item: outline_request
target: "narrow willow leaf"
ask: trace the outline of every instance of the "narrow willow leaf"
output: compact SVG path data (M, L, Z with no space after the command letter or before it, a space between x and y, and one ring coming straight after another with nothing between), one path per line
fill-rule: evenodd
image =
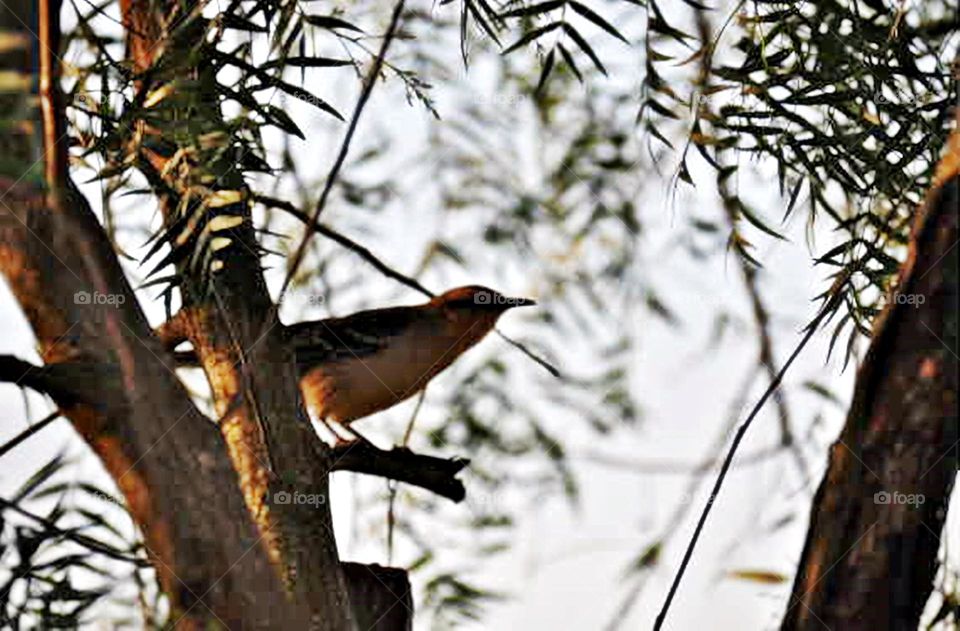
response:
M746 204L740 203L739 208L741 214L750 224L767 234L780 240L787 240L784 236L767 226L765 222L749 209L749 208Z
M503 21L494 9L489 3L488 0L477 0L478 5L498 29L502 28L504 26Z
M731 578L766 584L778 584L786 582L787 577L780 573L762 570L735 570L728 573Z
M547 81L554 66L555 54L555 50L552 48L546 57L535 92L536 93L540 93Z
M268 122L288 133L305 140L305 135L299 127L287 113L280 108L267 104L266 107L269 113L266 117Z
M659 562L662 551L662 542L658 541L645 549L629 566L629 571L634 572L644 570L653 567Z
M277 59L269 61L262 66L265 69L285 66L307 68L339 67L355 65L353 61L345 59L303 56L303 55L284 59Z
M794 208L800 192L802 188L804 180L799 178L791 192L787 208L783 218L784 221L789 218Z
M17 503L29 496L39 487L64 467L65 463L64 455L60 454L51 459L32 475L16 492L10 500L13 503Z
M159 277L152 280L144 282L138 286L138 290L160 285L179 285L182 281L181 277L176 274Z
M649 22L649 30L668 36L672 38L685 46L690 47L687 41L693 37L671 26L661 19L652 18Z
M623 42L629 44L626 38L608 22L598 14L586 6L574 0L569 0L569 5L574 11Z
M464 0L466 7L474 17L475 21L479 24L482 29L498 46L503 46L495 31L490 25L484 16L474 3L472 0Z
M243 201L243 192L238 190L217 190L205 198L205 205L209 208L216 208L239 203Z
M648 59L657 62L662 62L674 60L673 56L660 53L655 50L650 46L647 46L646 50Z
M545 26L533 30L527 33L516 42L501 53L504 55L508 54L521 47L537 39L543 35L556 29L563 25L561 22L554 22Z
M162 101L174 92L176 87L176 82L170 82L150 92L144 101L143 106L145 108L150 108Z
M644 107L648 107L662 116L673 119L679 119L679 116L674 112L654 99L650 98L644 102Z
M512 18L541 15L564 6L565 0L548 0L548 1L528 6L521 7L501 14L500 18Z
M219 18L224 27L229 29L263 33L267 32L267 28L244 19L232 13L222 13Z
M336 29L341 28L363 33L364 31L358 27L343 19L331 16L310 15L304 17L304 20L311 25L327 29Z
M277 88L290 95L334 116L344 122L344 117L334 108L324 100L299 87L275 78L271 78L271 80L263 83L252 88L254 92L273 87Z
M576 64L572 56L566 48L565 48L561 42L558 47L565 62L581 84L583 81L583 77Z
M656 126L649 122L648 121L645 128L651 135L662 142L666 145L672 150L675 149L674 145L662 134Z
M218 215L210 220L207 227L208 231L214 232L231 229L243 223L244 219L241 215Z
M564 23L563 26L564 31L571 37L578 46L592 61L597 68L602 74L607 75L607 71L593 50L582 36L573 27L568 24Z
M226 237L213 237L210 242L210 246L211 250L215 252L223 249L229 246L233 241L233 239Z

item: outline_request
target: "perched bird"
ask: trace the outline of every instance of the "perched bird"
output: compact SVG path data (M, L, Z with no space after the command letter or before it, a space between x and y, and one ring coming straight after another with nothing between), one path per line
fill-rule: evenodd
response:
M297 340L296 353L304 402L311 413L325 423L332 422L344 427L355 420L385 409L422 391L431 380L490 332L502 314L511 308L536 304L532 299L507 297L489 288L474 285L452 289L423 304L362 311L345 317L291 325L288 332ZM356 431L351 429L351 433L363 439Z

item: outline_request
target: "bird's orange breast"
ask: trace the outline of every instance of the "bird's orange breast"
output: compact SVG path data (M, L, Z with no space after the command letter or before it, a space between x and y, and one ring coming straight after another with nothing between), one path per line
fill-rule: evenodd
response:
M420 392L431 379L448 366L465 350L483 336L466 331L444 330L438 333L435 327L413 328L402 335L390 338L378 352L361 357L344 357L335 361L322 363L306 371L300 381L306 406L317 417L340 423L347 423L390 407Z

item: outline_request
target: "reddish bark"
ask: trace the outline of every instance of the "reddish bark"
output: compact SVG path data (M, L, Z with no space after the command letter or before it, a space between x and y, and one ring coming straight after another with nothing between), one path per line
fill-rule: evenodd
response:
M930 595L939 566L940 536L956 474L958 443L957 413L958 225L958 185L960 181L960 132L954 132L930 193L915 217L908 258L901 270L899 284L875 328L876 332L858 375L854 397L843 432L831 450L829 467L814 500L808 535L782 628L791 631L829 628L851 630L916 629L920 615Z

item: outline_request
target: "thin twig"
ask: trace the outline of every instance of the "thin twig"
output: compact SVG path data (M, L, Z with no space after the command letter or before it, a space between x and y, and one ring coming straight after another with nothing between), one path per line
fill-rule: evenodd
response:
M361 115L371 95L383 65L388 48L393 40L400 22L405 0L399 0L394 9L389 26L378 54L366 78L361 94L355 107L344 139L337 157L332 167L304 235L296 251L290 268L282 285L276 304L281 304L286 291L304 257L307 246L316 229L317 222L326 205L327 200L344 162Z
M469 464L468 460L459 458L447 459L418 454L400 446L386 451L367 443L350 442L338 445L333 448L334 463L332 471L349 471L382 477L417 486L449 499L454 502L461 502L465 496L465 488L456 475Z
M841 295L838 290L823 307L807 327L807 331L801 340L751 411L743 424L739 427L699 519L695 530L654 625L654 631L658 631L662 628L671 604L693 553L709 514L715 503L726 476L730 469L737 450L751 424L779 386L788 370L813 336L819 329L822 321L833 312L834 304L839 301ZM843 281L842 277L837 281Z
M752 385L760 371L760 366L753 366L729 405L726 422L708 452L710 456L706 468L695 471L687 483L681 495L684 500L677 503L672 513L660 530L660 534L646 547L647 551L655 548L661 550L665 549L679 530L693 505L693 499L698 495L707 475L720 461L723 449L731 434L735 430L740 412L744 407ZM636 582L635 586L623 599L604 631L616 631L627 617L634 606L646 581L642 575ZM646 567L652 567L661 556L657 554Z
M47 531L109 557L115 559L129 562L142 567L146 567L150 564L144 559L133 557L118 551L111 547L87 536L69 530L65 530L59 527L50 520L23 509L16 503L0 497L0 509L8 509L32 520L38 523Z
M7 442L0 446L0 458L30 437L41 430L54 421L61 417L62 413L60 410L56 410L43 419L32 425Z
M538 356L531 351L523 344L507 336L498 329L494 329L499 337L519 350L536 363L545 369L555 378L562 379L562 375L559 370L546 360Z
M328 226L317 221L311 223L311 216L288 201L261 195L254 195L253 200L268 207L277 208L291 215L319 234L328 238L356 254L385 276L394 280L423 294L429 298L433 298L436 294L425 287L415 279L395 270L376 256L370 249Z
M395 503L400 483L395 480L388 480L389 496L387 516L387 546L388 564L392 564L394 545L395 519ZM402 447L409 448L409 443L416 420L425 398L426 387L420 393L404 434L402 441Z

